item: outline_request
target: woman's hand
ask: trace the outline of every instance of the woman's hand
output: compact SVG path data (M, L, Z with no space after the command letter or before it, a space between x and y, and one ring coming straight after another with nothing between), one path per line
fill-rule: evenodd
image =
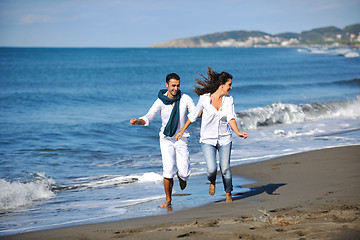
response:
M240 132L236 134L240 137L243 137L245 140L249 135L249 134L245 132Z
M180 140L186 130L191 123L191 122L188 118L183 128L177 133L175 137L177 141Z
M240 132L237 126L236 121L234 118L230 120L229 123L231 127L236 134L237 136L242 137L245 139L249 136L248 133L244 132Z

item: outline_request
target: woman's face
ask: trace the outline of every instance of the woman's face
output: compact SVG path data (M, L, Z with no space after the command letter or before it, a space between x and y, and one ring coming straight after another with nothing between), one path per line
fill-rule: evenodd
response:
M228 80L225 84L221 85L223 93L226 95L228 95L230 91L232 88L232 79L228 79Z

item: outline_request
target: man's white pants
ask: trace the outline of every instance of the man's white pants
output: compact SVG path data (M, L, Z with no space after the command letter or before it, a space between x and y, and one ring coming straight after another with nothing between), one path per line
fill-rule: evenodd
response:
M175 138L165 137L167 138L160 138L160 145L162 157L163 171L163 177L171 179L176 175L175 165L177 169L178 175L182 180L187 181L190 174L190 162L188 146L188 142L186 137L181 138L178 142Z

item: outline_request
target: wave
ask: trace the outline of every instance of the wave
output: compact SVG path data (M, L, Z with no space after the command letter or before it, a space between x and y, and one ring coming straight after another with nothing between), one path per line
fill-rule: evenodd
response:
M261 126L268 126L278 124L284 124L299 123L303 122L329 118L360 118L360 95L355 100L351 101L314 103L310 104L298 104L300 105L291 104L275 103L265 107L254 108L247 111L237 113L238 123L245 129L255 129Z
M142 174L125 176L113 175L107 175L88 177L74 179L74 183L67 185L56 185L54 179L46 177L45 173L35 173L31 179L25 182L15 181L9 181L4 179L0 179L0 212L4 212L30 206L36 202L50 199L56 197L56 192L77 189L88 189L112 187L122 184L127 184L139 182L139 183L159 181L163 180L162 175L152 172Z
M360 56L359 52L351 48L341 47L308 47L310 48L306 48L298 49L298 52L307 52L315 54L327 54L343 56L347 58L353 58L358 57Z
M80 178L73 180L78 183L71 184L67 186L56 186L52 188L57 191L66 190L81 189L85 189L102 188L111 187L123 184L129 184L139 182L163 181L163 176L153 172L149 172L141 175L130 175L126 176L112 175L105 175L92 177Z
M335 81L329 84L340 85L356 86L360 87L360 79L356 79L358 78L351 80Z
M281 90L293 88L319 87L334 86L344 87L348 86L349 87L360 87L360 81L359 77L351 80L340 80L329 82L324 82L306 83L284 84L253 84L245 85L237 87L233 87L233 89L238 89L244 91L252 91L267 90L265 91L274 90Z
M0 179L0 212L7 211L24 207L28 206L32 204L37 201L46 200L55 197L55 194L53 190L53 187L55 184L54 180L45 176L45 173L36 173L30 181L25 182L15 181L11 182L4 179Z

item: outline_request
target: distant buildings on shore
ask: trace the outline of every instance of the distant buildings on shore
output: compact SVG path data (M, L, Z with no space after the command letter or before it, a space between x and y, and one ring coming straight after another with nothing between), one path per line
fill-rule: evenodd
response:
M300 42L299 40L295 38L287 39L283 39L279 37L274 37L267 35L266 35L262 37L248 37L248 39L244 41L241 41L233 39L229 39L212 43L205 43L200 47L285 47L294 45L298 45Z
M360 47L360 24L354 24L341 29L333 26L329 27L319 28L299 33L291 33L291 32L273 35L258 31L235 31L209 34L190 38L186 38L155 44L149 47L158 48L203 48L226 47L236 47L240 48L259 47L287 47L305 45L336 45L334 46L347 45Z

